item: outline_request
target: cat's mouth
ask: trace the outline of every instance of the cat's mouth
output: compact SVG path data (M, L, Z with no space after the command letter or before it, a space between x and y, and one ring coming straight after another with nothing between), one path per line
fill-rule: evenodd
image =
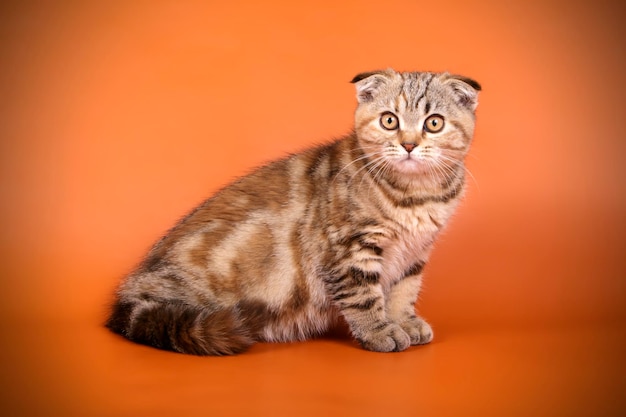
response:
M407 173L419 173L423 172L427 170L427 165L423 158L420 158L416 155L411 154L413 153L409 153L404 155L397 159L395 165L398 170Z

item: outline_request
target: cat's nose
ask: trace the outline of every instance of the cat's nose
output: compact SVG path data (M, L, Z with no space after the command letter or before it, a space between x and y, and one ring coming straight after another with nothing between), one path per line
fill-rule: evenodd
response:
M409 153L411 153L417 146L417 144L413 142L404 142L400 145Z

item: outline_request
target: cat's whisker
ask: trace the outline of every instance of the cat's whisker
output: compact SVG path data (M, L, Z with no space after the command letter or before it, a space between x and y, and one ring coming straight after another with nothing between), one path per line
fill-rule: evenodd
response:
M372 168L372 171L377 170L376 173L372 172L373 176L374 182L375 183L379 181L384 177L391 166L391 161L386 157L382 162L382 163L377 165ZM368 192L368 198L371 197L371 191L374 186L371 182Z
M457 171L455 166L450 165L444 160L435 158L433 161L434 165L443 173L443 175L447 177L452 176L456 176Z
M425 160L431 182L433 185L438 185L439 181L436 180L441 177L441 176L442 175L438 174L436 165L431 158L430 158L425 159Z
M360 161L365 160L371 157L371 155L369 154L365 154L353 160L347 164L337 173L333 179L333 183L335 182L344 171L354 164L359 162Z
M351 183L355 176L356 177L361 171L365 170L369 170L371 166L374 166L379 162L385 159L385 155L379 155L381 156L376 156L363 166L360 168L355 172L353 174L350 178L349 183ZM362 183L363 179L363 177L361 181Z
M377 152L371 153L365 152L362 155L346 164L335 176L333 180L333 183L340 175L340 174L354 164L359 162L360 161L369 159L375 155L380 152ZM369 146L365 145L361 145L360 148L363 151L366 151L370 149L378 150L380 148L379 147L371 145Z
M466 172L472 180L475 185L478 192L480 192L480 186L477 180L471 171L465 166L464 167L465 174Z
M435 177L441 179L449 178L457 176L457 171L458 161L454 159L441 156L443 155L434 156L429 153L426 156L425 160L429 169L431 178L435 184ZM448 163L453 161L453 164Z
M473 174L465 164L463 164L463 168L465 173L467 173L472 180L476 187L479 192L480 192L480 187L477 180ZM457 160L448 156L444 154L440 156L443 161L447 161L458 162Z
M383 153L381 156L372 161L372 163L367 166L362 168L367 168L367 173L375 182L376 178L374 175L377 171L379 167L385 164L387 157ZM364 181L368 176L366 175L362 175L358 187L359 191L362 186ZM368 198L370 195L371 187L373 186L371 180L368 183L369 186L368 191Z
M433 166L437 171L442 179L448 179L453 178L457 175L457 171L452 167L440 160L434 159L433 162Z

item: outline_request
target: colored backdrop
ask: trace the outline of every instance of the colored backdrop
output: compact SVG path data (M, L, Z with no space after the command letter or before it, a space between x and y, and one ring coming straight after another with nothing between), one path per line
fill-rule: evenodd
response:
M0 313L2 366L0 408L7 415L199 415L242 414L391 415L617 415L624 410L626 327L626 126L626 57L625 8L618 2L315 1L237 1L223 2L3 2L0 6ZM342 336L293 345L261 345L236 358L192 358L135 346L101 328L115 286L163 232L195 205L238 176L267 161L349 132L356 101L350 79L359 72L388 67L403 70L449 71L469 76L482 83L475 140L468 162L468 197L439 242L426 272L419 310L435 327L435 343L396 355L367 354Z

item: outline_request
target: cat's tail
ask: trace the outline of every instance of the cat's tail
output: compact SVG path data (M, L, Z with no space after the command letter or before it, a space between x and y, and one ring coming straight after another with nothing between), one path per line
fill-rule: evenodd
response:
M256 341L251 328L242 318L236 308L212 311L175 302L129 301L118 300L114 305L106 326L114 332L122 335L135 342L152 346L158 348L183 353L199 355L228 355L240 353L244 351Z

